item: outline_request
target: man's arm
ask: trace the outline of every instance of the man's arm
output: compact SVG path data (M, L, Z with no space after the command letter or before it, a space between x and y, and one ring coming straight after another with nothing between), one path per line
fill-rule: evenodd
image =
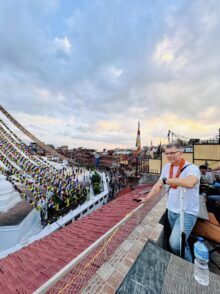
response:
M184 178L168 178L166 182L167 185L171 185L180 186L186 188L192 188L197 184L199 180L196 176L192 175L190 175Z
M186 188L192 188L197 184L199 180L196 176L191 175L184 178L168 178L166 182L167 185L171 185L180 186ZM144 203L148 201L154 197L155 196L159 194L162 189L164 184L161 178L158 181L153 187L150 193L148 193L146 197L142 197L138 199L141 199L141 203Z
M148 201L154 197L155 196L159 194L162 189L162 188L164 184L162 180L163 179L159 179L156 184L152 187L151 191L148 193L146 197L143 197L139 198L141 201L141 203L144 203Z

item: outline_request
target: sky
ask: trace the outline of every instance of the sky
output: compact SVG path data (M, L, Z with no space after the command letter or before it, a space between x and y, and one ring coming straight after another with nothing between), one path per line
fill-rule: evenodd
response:
M0 104L31 132L46 144L67 145L71 148L80 146L99 150L115 148L135 148L138 121L140 120L141 146L153 144L166 143L168 130L189 138L210 138L216 135L220 126L220 37L220 1L208 0L165 0L77 0L73 1L65 0L1 0L0 8Z

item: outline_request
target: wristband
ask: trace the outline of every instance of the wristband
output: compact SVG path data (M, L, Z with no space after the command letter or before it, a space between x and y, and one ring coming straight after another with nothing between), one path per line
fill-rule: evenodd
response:
M162 180L164 185L166 185L167 178L165 177L163 177Z

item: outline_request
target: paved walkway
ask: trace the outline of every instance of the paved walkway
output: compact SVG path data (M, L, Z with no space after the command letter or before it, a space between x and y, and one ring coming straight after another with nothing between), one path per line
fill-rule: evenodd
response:
M186 261L162 249L150 241L149 240L138 257L135 263L129 271L128 275L126 277L116 293L119 294L140 294L147 293L168 294L172 293L185 294L218 294L220 287L220 277L212 273L209 274L210 281L208 286L202 286L194 279L194 269L193 264Z

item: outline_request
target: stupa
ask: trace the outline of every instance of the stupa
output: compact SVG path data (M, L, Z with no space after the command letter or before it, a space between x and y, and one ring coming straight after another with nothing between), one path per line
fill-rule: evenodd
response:
M17 203L21 201L21 199L18 192L14 190L13 186L10 182L6 180L6 177L0 174L0 213L5 212L7 212L10 208L14 207Z
M6 180L6 177L0 174L0 241L0 257L3 257L14 248L20 246L25 243L25 239L26 240L34 234L41 229L40 216L38 211L34 208L26 201L21 199L19 193L15 190L13 186L10 182Z

